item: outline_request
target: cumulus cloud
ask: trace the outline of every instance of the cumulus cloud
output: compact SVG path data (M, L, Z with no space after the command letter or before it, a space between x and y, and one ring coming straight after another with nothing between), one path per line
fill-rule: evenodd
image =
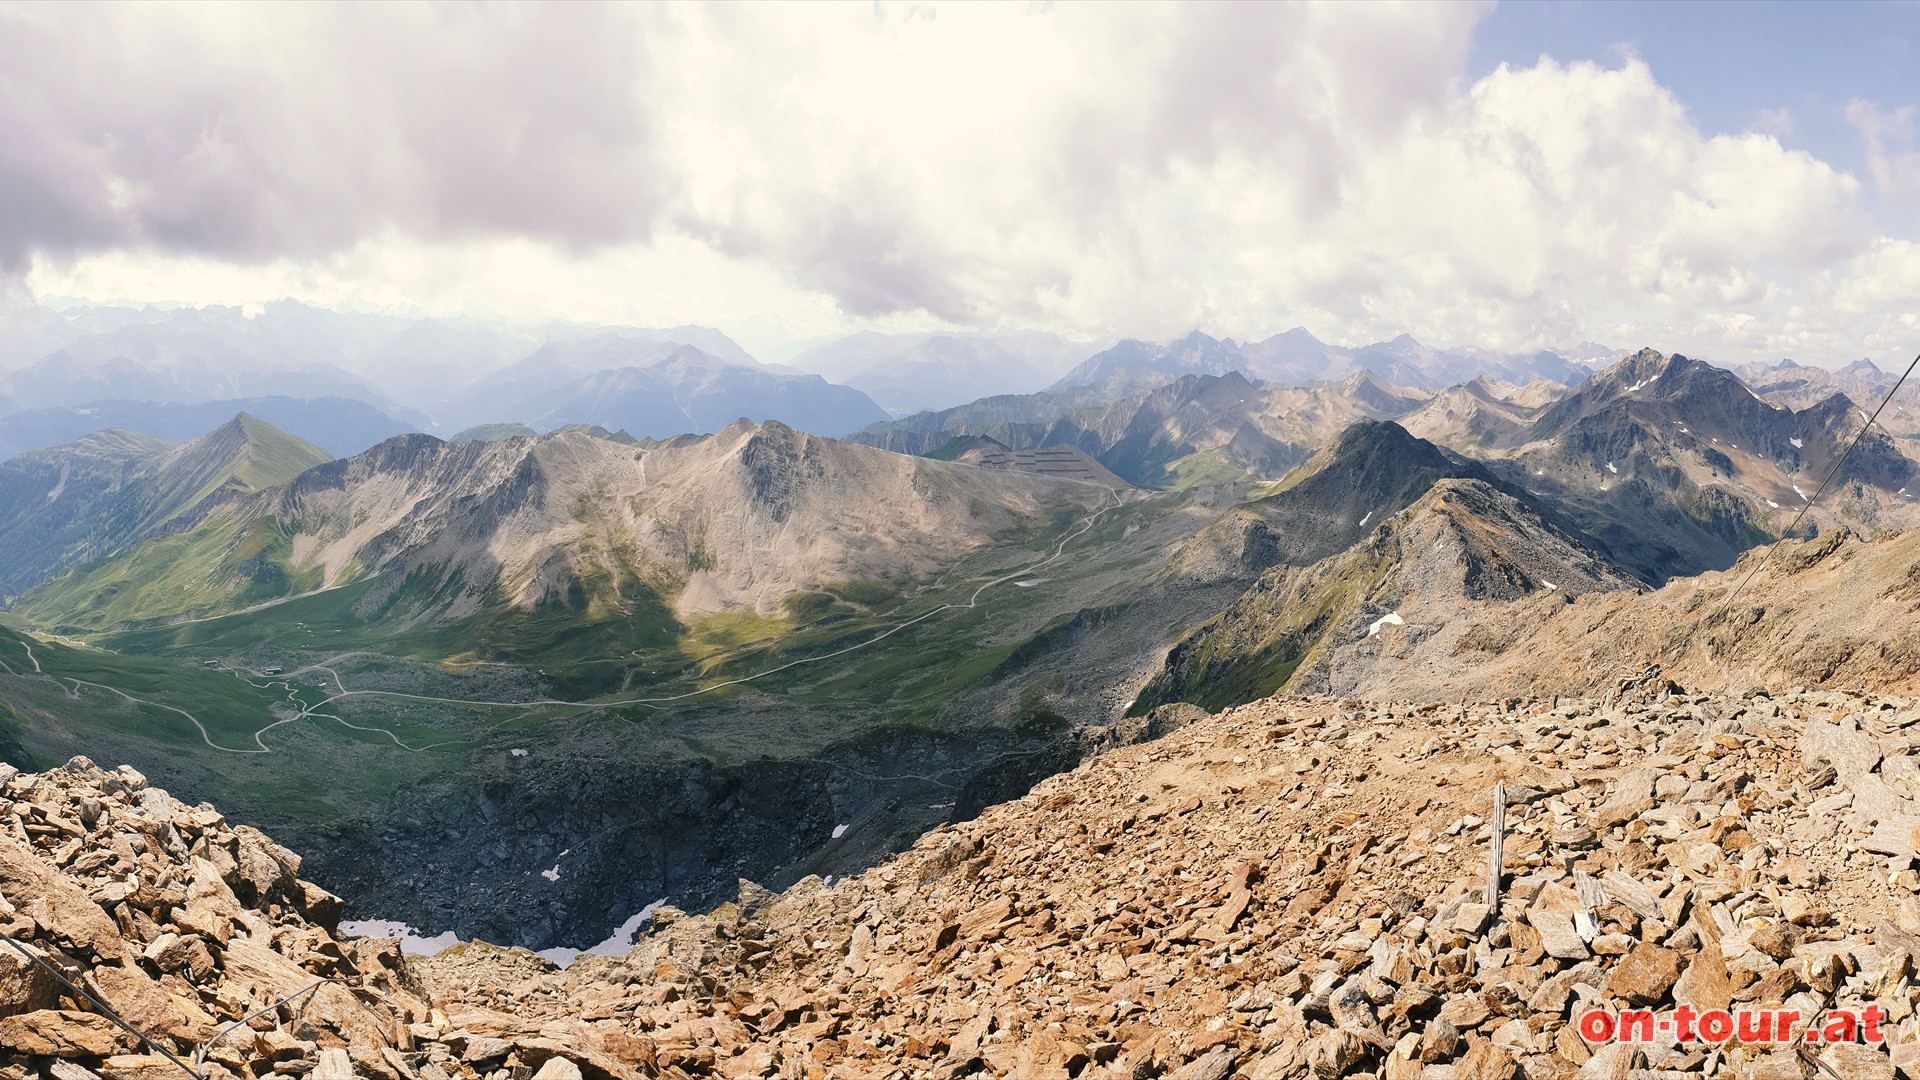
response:
M1920 210L1920 150L1915 147L1915 107L1911 105L1889 110L1871 102L1857 99L1849 103L1845 113L1847 121L1860 132L1865 144L1869 169L1877 186L1883 195Z
M1358 342L1407 329L1430 342L1520 349L1591 339L1679 348L1727 358L1848 356L1905 332L1896 299L1920 283L1911 243L1881 234L1854 178L1776 140L1783 113L1746 134L1705 137L1639 59L1501 69L1470 84L1464 66L1483 7L1471 5L857 5L37 8L0 9L0 189L0 261L16 267L151 258L319 267L331 290L403 266L410 286L483 299L519 287L556 303L620 287L592 282L624 266L686 303L671 266L738 267L753 296L807 310L824 296L850 321L1029 325L1165 337L1195 326L1248 337L1303 323L1326 337ZM1858 105L1848 116L1871 142L1877 188L1899 188L1915 173L1910 114ZM510 274L513 263L574 269Z

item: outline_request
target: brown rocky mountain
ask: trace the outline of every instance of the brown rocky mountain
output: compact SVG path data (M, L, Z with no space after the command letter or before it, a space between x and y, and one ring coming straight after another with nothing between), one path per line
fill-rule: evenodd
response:
M1846 397L1835 394L1798 411L1764 402L1732 373L1677 354L1663 355L1648 348L1618 363L1542 410L1520 445L1488 456L1488 468L1562 510L1605 557L1650 583L1727 566L1741 551L1781 536L1867 418ZM1845 527L1871 534L1920 523L1920 469L1886 433L1869 431L1809 519L1817 529Z
M1789 408L1805 409L1837 393L1845 394L1853 403L1869 410L1875 408L1896 385L1899 372L1883 370L1869 360L1862 359L1837 370L1801 365L1787 359L1775 365L1756 364L1740 365L1734 369L1764 400ZM1880 423L1891 435L1905 439L1920 437L1920 400L1903 390L1880 415Z
M1338 382L1316 382L1301 386L1256 383L1235 369L1221 374L1190 374L1144 390L1128 390L1089 404L1087 388L984 399L968 405L870 426L849 436L851 440L904 453L936 455L956 438L989 438L1013 450L1069 445L1080 449L1129 482L1148 487L1182 488L1252 479L1277 479L1358 421L1399 417L1425 404L1433 392L1394 386L1364 370Z
M467 617L489 601L527 610L577 589L593 592L583 602L613 604L641 590L668 597L680 616L741 607L773 612L786 596L826 582L857 580L898 584L924 577L999 535L1114 502L1112 489L1019 470L991 470L891 454L798 432L781 424L740 422L714 435L639 448L579 433L457 444L422 435L398 437L355 457L310 470L289 484L204 509L190 536L85 567L22 599L18 611L46 622L92 627L215 613L382 576L386 595L410 589L407 619ZM227 539L263 532L273 536L266 551ZM245 564L277 566L277 593ZM180 589L179 578L203 561L192 588Z
M1521 387L1482 377L1440 391L1423 406L1396 419L1413 435L1468 453L1508 449L1525 441L1534 423L1550 404L1571 392L1563 385L1540 379Z
M1135 712L1182 700L1218 709L1280 692L1347 692L1353 656L1377 653L1393 642L1452 623L1472 624L1480 610L1500 610L1530 597L1633 589L1637 583L1545 519L1523 499L1477 478L1442 478L1405 509L1384 517L1357 545L1308 565L1282 562L1266 570L1230 607L1184 637L1136 698Z
M1333 692L1412 698L1461 693L1474 697L1514 694L1594 694L1652 664L1684 684L1733 694L1755 686L1869 687L1906 695L1920 692L1920 532L1908 530L1868 543L1842 531L1747 552L1731 569L1674 581L1652 592L1536 593L1510 605L1489 605L1464 618L1442 607L1406 615L1406 623L1367 641L1337 646L1328 664Z

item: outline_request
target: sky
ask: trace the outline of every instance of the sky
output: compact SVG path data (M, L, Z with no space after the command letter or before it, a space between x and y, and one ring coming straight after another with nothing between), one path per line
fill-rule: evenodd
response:
M1079 335L1172 338L1195 328L1245 341L1302 325L1326 340L1355 345L1407 332L1431 345L1519 352L1591 342L1683 352L1717 361L1903 362L1920 349L1920 80L1913 79L1920 2L1869 4L1207 4L89 5L0 5L0 293L11 304L47 297L238 304L276 299L540 321L719 325L754 350L856 330L1041 328Z

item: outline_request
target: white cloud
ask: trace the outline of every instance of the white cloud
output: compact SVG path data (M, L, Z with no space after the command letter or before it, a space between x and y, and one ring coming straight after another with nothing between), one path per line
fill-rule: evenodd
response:
M1782 139L1792 135L1797 131L1797 120L1792 111L1785 106L1775 109L1761 109L1754 116L1749 126L1752 131Z
M1000 324L1168 337L1195 326L1246 337L1301 324L1345 342L1409 331L1429 342L1520 349L1592 339L1724 358L1850 359L1911 331L1903 306L1917 283L1913 245L1876 227L1854 178L1776 140L1784 109L1747 134L1704 137L1641 61L1503 68L1469 85L1463 64L1483 7L1452 5L849 5L585 8L12 8L0 55L31 93L0 94L0 177L14 170L13 204L45 210L0 221L0 257L32 258L42 291L166 296L168 281L234 298L246 288L641 322L770 320L806 335L847 325ZM1904 183L1911 113L1848 112L1879 148L1876 184Z
M1857 99L1850 102L1845 113L1848 123L1860 131L1865 145L1869 169L1881 194L1920 210L1920 151L1915 148L1915 107L1911 105L1886 111L1874 103Z

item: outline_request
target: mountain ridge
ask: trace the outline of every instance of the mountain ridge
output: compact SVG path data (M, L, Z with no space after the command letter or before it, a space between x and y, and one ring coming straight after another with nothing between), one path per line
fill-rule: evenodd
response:
M1352 348L1329 345L1299 326L1261 341L1242 344L1230 339L1216 339L1198 330L1174 341L1156 342L1128 339L1088 359L1056 382L1054 389L1093 382L1119 371L1152 372L1166 379L1194 373L1220 375L1236 370L1259 380L1296 385L1322 380L1337 380L1362 372L1370 372L1401 386L1435 389L1465 382L1482 375L1523 384L1541 377L1564 384L1580 383L1590 370L1587 364L1546 351L1528 355L1501 356L1477 350L1458 351L1429 348L1404 332L1390 340Z
M0 589L12 597L57 571L121 551L135 543L184 527L214 504L273 487L333 458L324 451L243 413L214 431L176 446L125 431L99 431L67 446L20 455L0 463Z
M61 612L93 611L109 595L115 623L214 614L246 598L258 602L242 567L261 555L231 538L267 530L278 596L335 587L391 571L432 592L411 615L471 616L497 582L506 604L527 610L566 593L582 575L605 581L610 598L632 587L650 594L672 592L683 614L744 605L764 611L821 580L911 578L1015 523L1020 515L1053 515L1039 495L1088 506L1109 498L1107 489L889 454L802 433L773 421L758 425L740 421L711 436L639 450L581 434L451 445L429 435L400 436L357 456L307 469L289 484L227 504L202 522L213 531L179 540L192 550L135 552L52 584L16 605L28 617L57 621ZM153 566L191 566L208 559L203 607L174 607L172 573L155 576L159 593L139 584ZM899 492L899 502L855 513L833 499L840 488ZM963 502L929 503L921 484L972 493ZM894 540L869 553L852 539L863 529ZM795 546L799 515L812 523L805 552ZM749 564L735 554L745 547L764 561ZM778 572L765 558L789 559L790 569Z

